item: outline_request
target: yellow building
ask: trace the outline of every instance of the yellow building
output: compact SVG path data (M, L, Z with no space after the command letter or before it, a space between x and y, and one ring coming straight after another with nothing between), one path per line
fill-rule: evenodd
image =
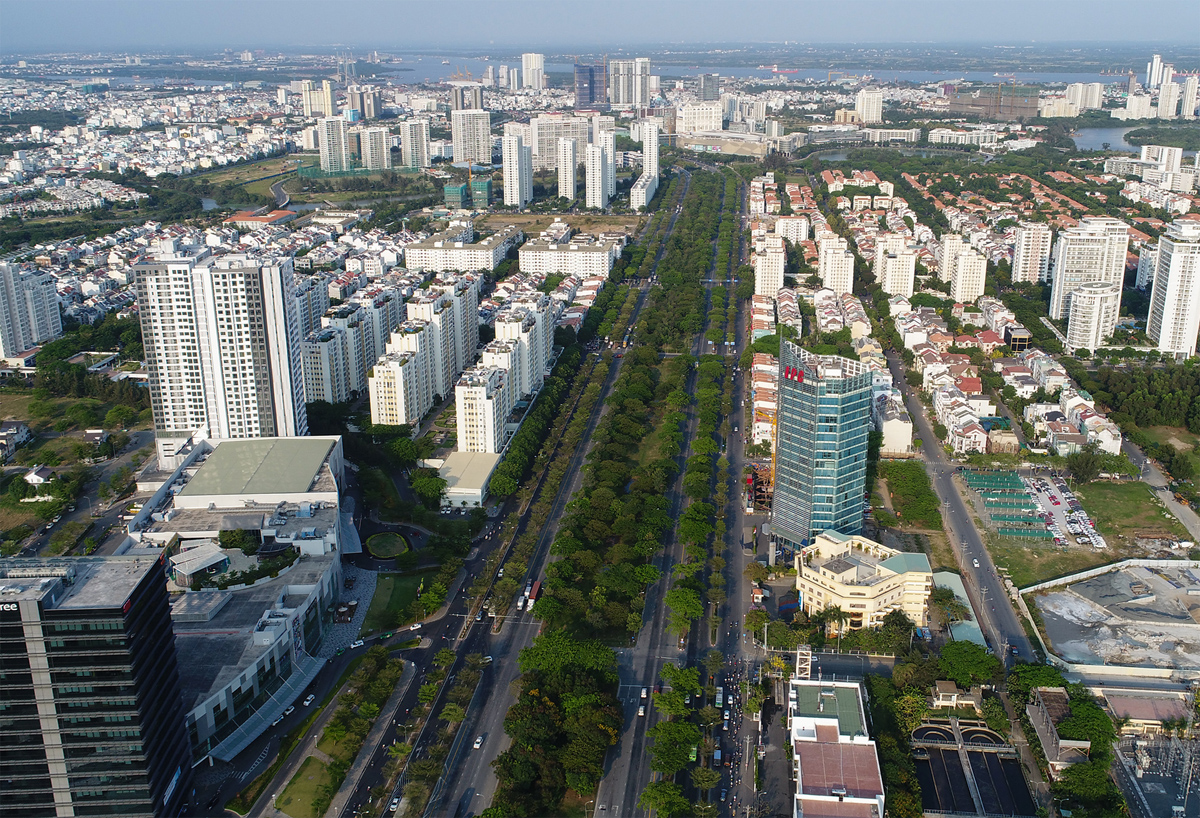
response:
M880 626L888 612L901 610L920 627L928 626L928 601L932 586L932 570L925 554L902 552L889 548L864 537L827 530L815 537L813 543L799 551L796 557L797 583L802 609L811 616L827 608L838 607L849 616L849 629Z

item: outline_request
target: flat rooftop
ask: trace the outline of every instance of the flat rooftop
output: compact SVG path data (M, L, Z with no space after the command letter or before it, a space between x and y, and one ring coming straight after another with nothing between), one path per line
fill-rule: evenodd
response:
M800 764L800 780L798 788L802 794L828 796L835 790L845 789L847 797L864 798L875 797L883 792L880 769L874 743L862 744L797 741L793 744Z
M223 441L219 444L180 493L181 496L278 494L301 493L312 490L320 480L325 462L336 443L334 439L295 437ZM326 490L335 490L332 485Z
M441 477L447 481L447 491L482 491L500 460L501 455L493 453L477 453L456 451L447 455L439 471Z
M113 557L93 557L34 559L0 559L0 602L10 603L31 600L43 600L44 607L50 609L108 609L121 607L149 571L161 569L156 556ZM52 592L59 587L63 589L60 596Z
M840 734L844 736L865 735L862 708L857 686L842 685L800 684L793 682L789 692L791 713L803 717L831 719L835 717L838 721Z

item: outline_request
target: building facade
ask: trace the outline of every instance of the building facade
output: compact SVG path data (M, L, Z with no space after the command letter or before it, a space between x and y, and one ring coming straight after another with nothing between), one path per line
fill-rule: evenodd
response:
M956 302L965 304L972 303L984 294L987 258L972 248L968 247L960 252L954 263L954 268L951 280L951 299Z
M349 171L351 166L347 121L340 117L328 116L319 120L317 127L321 171L328 173L335 173Z
M507 135L502 138L502 154L504 185L504 205L522 209L532 201L532 178L533 168L532 149L524 143L521 137L516 135Z
M1048 280L1052 245L1052 232L1050 226L1044 223L1022 221L1015 230L1014 251L1011 272L1011 282L1016 283L1041 283Z
M863 88L857 93L855 111L860 122L867 124L883 122L883 96L882 89L876 88Z
M1108 341L1114 332L1119 315L1121 288L1119 284L1104 282L1090 282L1080 285L1072 294L1067 333L1067 348L1071 351L1082 349L1093 351Z
M431 165L429 121L424 119L413 119L400 123L401 150L401 160L404 167L415 169L427 168Z
M453 158L456 163L468 162L473 164L492 165L492 147L490 115L486 110L469 109L451 112L451 129L453 149Z
M1188 358L1196 355L1197 335L1200 331L1200 222L1179 219L1175 221L1160 239L1157 254L1157 263L1153 281L1147 333L1160 352L1171 354L1177 358Z
M854 255L849 249L847 239L835 236L831 236L818 241L818 269L817 273L822 280L823 287L833 290L837 296L853 291Z
M577 179L578 155L575 141L567 138L560 138L558 142L556 162L557 180L557 192L559 197L571 201L576 198L577 190Z
M1071 294L1085 283L1096 282L1121 284L1123 280L1126 256L1129 241L1128 226L1120 220L1107 217L1084 217L1077 225L1060 232L1054 246L1051 275L1052 285L1050 317L1056 319L1068 318Z
M15 265L0 264L0 358L14 357L62 334L62 324L54 277L48 274L25 270Z

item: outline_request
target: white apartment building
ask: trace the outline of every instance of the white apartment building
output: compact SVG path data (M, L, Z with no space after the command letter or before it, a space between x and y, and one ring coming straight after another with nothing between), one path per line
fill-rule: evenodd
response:
M1139 255L1137 271L1135 281L1135 288L1145 291L1152 287L1155 273L1158 262L1158 245L1145 243L1139 249Z
M723 127L723 106L718 102L702 102L689 104L682 107L677 128L679 132L688 133L721 131Z
M606 161L605 152L599 144L589 144L585 151L585 204L586 208L601 209L607 208L609 202L606 181Z
M1188 220L1176 220L1160 238L1150 304L1147 333L1160 352L1172 354L1178 358L1188 358L1196 355L1197 336L1200 331L1200 222Z
M999 141L999 133L993 128L986 128L967 130L958 130L943 128L930 129L928 140L931 144L956 144L981 145L994 143Z
M1161 83L1159 94L1157 113L1158 119L1175 119L1181 93L1181 84L1171 81Z
M492 165L492 147L490 114L487 110L468 109L451 111L451 129L453 149L453 158L456 163L469 162L476 164Z
M301 336L306 337L321 326L320 320L330 305L330 299L327 280L320 275L298 277L294 290L294 297Z
M63 332L54 276L48 274L26 270L14 265L0 264L0 358L16 357L46 341L56 338Z
M567 138L559 138L558 143L556 163L557 179L557 192L559 197L570 201L575 199L577 194L577 169L579 163L575 140Z
M519 250L519 265L522 273L563 275L580 279L592 276L608 276L616 259L620 257L621 247L616 241L574 241L567 238L563 240L534 239L525 243Z
M347 344L344 330L329 327L310 333L302 343L303 369L306 402L324 401L334 403L349 401L352 396L349 389L350 381L347 364Z
M1021 221L1015 231L1014 252L1011 273L1012 283L1038 283L1048 280L1052 245L1052 232L1050 226L1044 223Z
M506 256L508 251L523 240L525 234L514 225L507 225L497 232L476 242L462 239L463 231L452 228L404 247L406 269L437 272L450 271L471 272L483 270L492 271ZM465 233L473 237L473 228Z
M848 241L836 235L822 239L818 244L818 274L822 280L823 287L830 289L838 296L853 291L854 254L848 249Z
M336 105L332 81L324 80L318 88L313 81L304 81L301 91L302 105L303 116L307 118L322 117L336 117L338 113Z
M545 170L556 168L557 164L559 140L564 138L574 141L577 156L581 155L589 141L591 123L587 117L554 112L540 114L531 119L529 124L530 134L524 143L533 147L533 155L534 169Z
M262 258L238 254L212 258L206 248L191 247L181 250L174 241L163 243L154 258L133 266L151 394L159 459L162 466L174 465L179 448L198 432L217 438L300 436L308 433L299 325L293 293L294 277L291 257Z
M457 277L443 274L438 276L431 285L430 291L440 293L449 304L454 313L455 327L451 342L454 372L461 372L472 363L479 340L478 301L480 280L469 276Z
M908 246L908 238L900 234L881 234L876 238L875 273L876 279L883 291L889 295L900 295L906 298L912 298L915 279L916 251Z
M1112 335L1119 315L1121 295L1121 284L1111 282L1095 281L1082 284L1071 293L1071 305L1066 336L1068 350L1086 349L1092 351L1105 344Z
M502 137L503 180L504 184L504 205L519 208L523 208L531 202L533 197L532 186L533 161L531 148L525 144L520 136L508 135Z
M343 376L346 380L346 391L353 393L360 393L366 389L367 372L375 357L371 353L374 349L369 347L367 333L365 314L360 305L352 303L334 306L322 318L322 329L337 329L344 347L344 363Z
M523 88L538 90L545 88L545 59L543 54L537 53L523 53L522 58L522 64L521 75Z
M1075 105L1079 111L1102 109L1104 87L1102 83L1070 83L1066 89L1066 99Z
M787 256L785 242L782 237L775 235L766 235L756 240L753 260L755 275L755 295L765 296L774 300L784 285L784 275Z
M348 124L345 119L334 116L327 116L318 121L317 128L321 170L328 173L347 171L351 169L348 134Z
M431 390L437 396L445 397L449 395L459 371L456 367L458 356L458 344L456 340L457 324L457 314L450 300L440 293L427 291L414 297L406 303L408 319L425 322L426 328L421 349L426 355Z
M969 246L962 236L956 233L949 233L942 236L937 256L938 262L938 277L940 281L951 281L953 276L957 258L962 251Z
M640 127L642 146L642 172L631 189L631 208L635 210L646 207L653 198L657 190L659 169L659 127L656 121L642 120Z
M1187 77L1182 87L1180 116L1184 119L1192 120L1196 118L1196 113L1198 97L1198 91L1200 91L1200 77L1193 74Z
M863 88L857 93L855 111L860 122L866 124L878 123L883 121L882 111L883 107L883 94L881 88Z
M610 201L616 195L616 162L615 131L602 131L598 140L600 146L604 152L604 183L607 197Z
M615 107L632 107L648 105L651 101L650 82L650 58L610 60L608 66L608 90L610 103Z
M1154 163L1159 171L1163 173L1179 173L1182 167L1183 149L1179 147L1152 145L1143 145L1140 150L1140 162Z
M496 367L478 366L463 372L455 387L457 439L457 451L464 452L502 453L507 444L506 421L514 402L508 382L511 373Z
M971 248L967 247L961 251L955 260L953 275L951 279L951 299L956 302L966 304L974 302L983 295L987 261L986 257Z
M1128 226L1114 217L1084 217L1075 227L1061 231L1055 241L1051 272L1052 284L1050 317L1057 320L1068 316L1071 293L1083 284L1093 282L1122 284L1128 241Z
M400 123L401 153L401 160L404 167L421 169L431 166L429 121L425 119L411 119Z
M369 389L372 423L386 425L418 424L432 406L427 380L427 372L419 352L409 351L389 351L375 363L369 379Z
M517 351L522 363L512 382L515 398L531 395L541 390L544 381L545 367L553 348L553 322L549 298L539 294L540 298L523 299L520 304L507 307L495 318L495 340L500 341L511 341L517 343Z
M809 239L809 220L803 216L786 216L778 219L774 226L774 233L793 243L798 243Z
M390 169L392 165L391 146L391 136L387 128L379 127L365 129L361 134L362 158L362 166L367 169L376 170Z

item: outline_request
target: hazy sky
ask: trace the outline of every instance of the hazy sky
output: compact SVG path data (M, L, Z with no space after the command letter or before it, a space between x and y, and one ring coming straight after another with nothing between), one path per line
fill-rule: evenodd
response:
M1118 42L1194 42L1200 13L1194 0L831 0L465 0L0 0L0 51L163 49L246 47L277 48L340 45L395 51L458 47L569 49L573 46L675 43L781 42L785 40L813 43L927 42L931 43Z

